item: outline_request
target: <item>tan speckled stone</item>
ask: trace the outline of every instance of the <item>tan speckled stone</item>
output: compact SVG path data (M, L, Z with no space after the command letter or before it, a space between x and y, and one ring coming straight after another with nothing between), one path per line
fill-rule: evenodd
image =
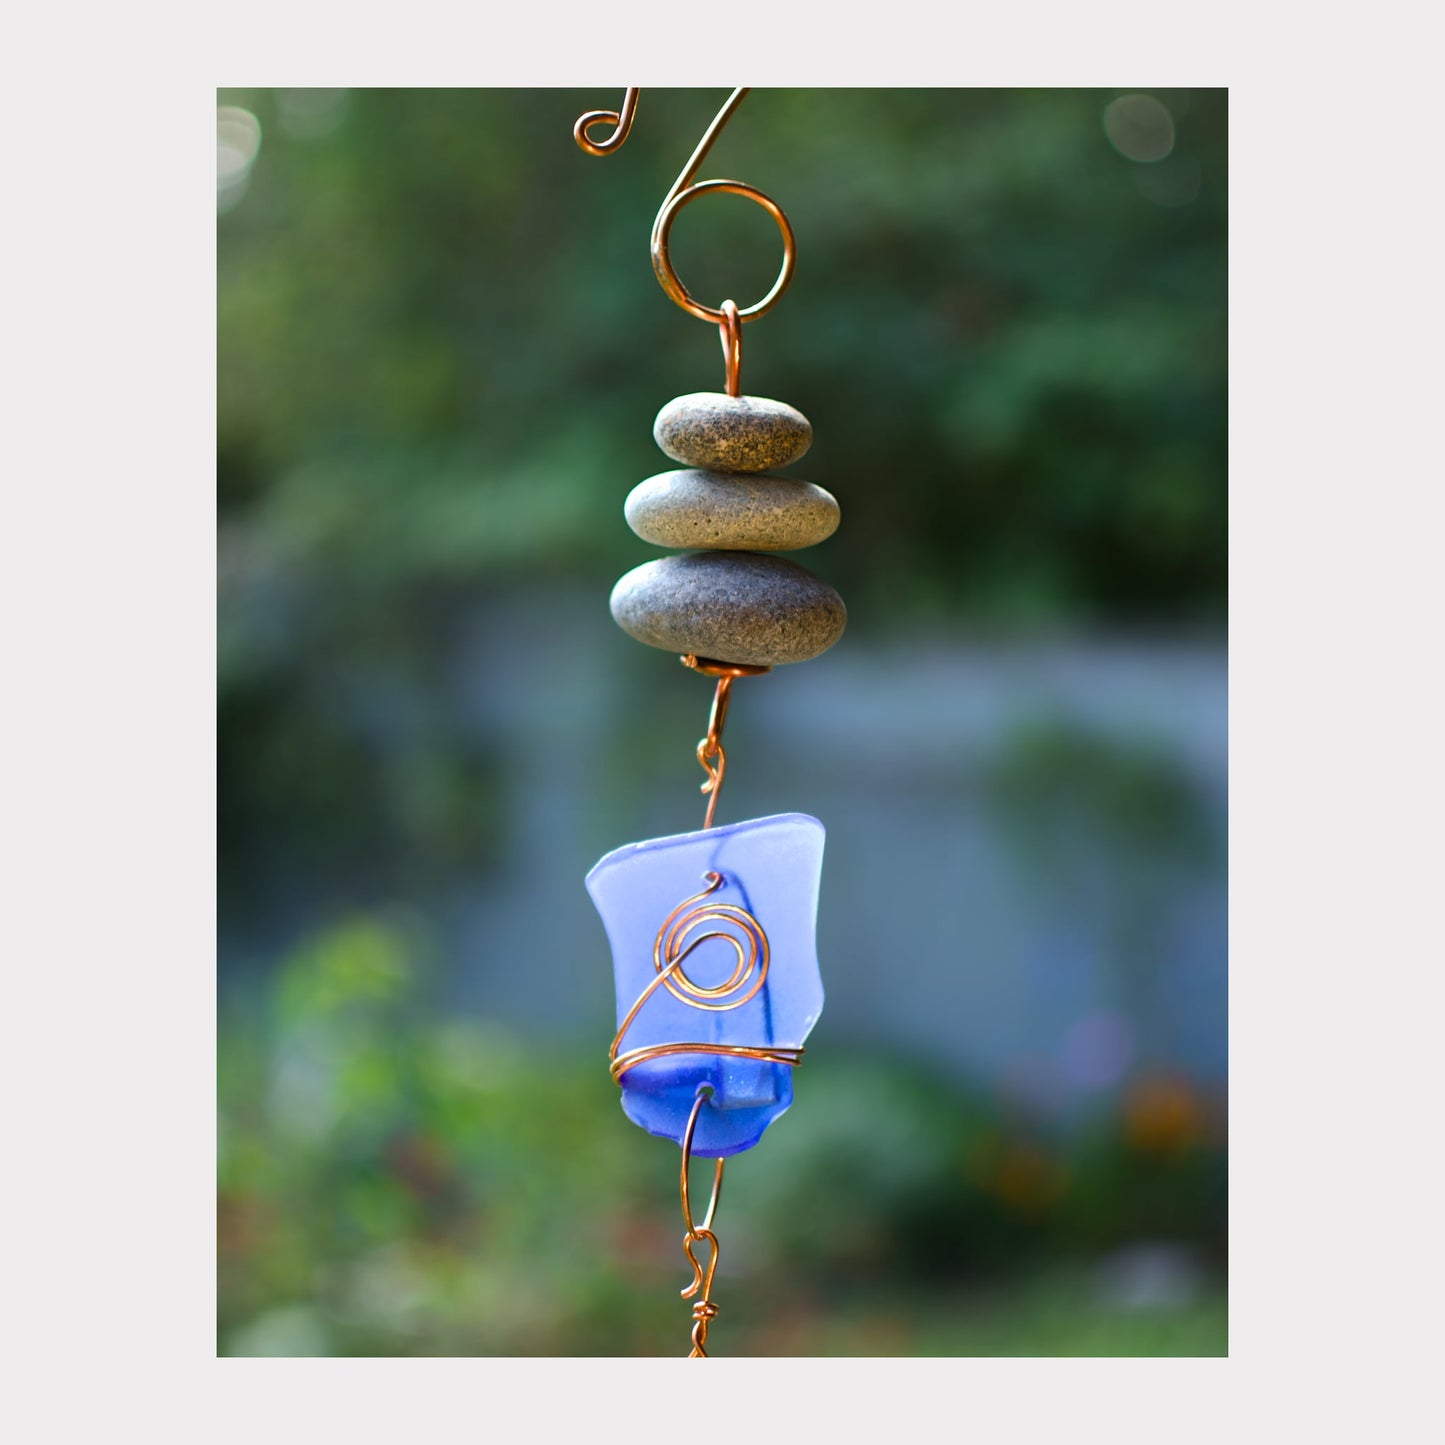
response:
M713 551L669 556L643 564L622 577L612 591L610 607L615 620L630 635L646 644L681 654L692 653L715 660L752 665L776 665L808 660L834 645L846 625L846 608L835 590L812 573L785 558L745 552Z
M691 467L728 472L761 472L786 466L804 456L812 441L812 427L805 417L788 404L766 398L706 392L684 395L673 400L660 410L654 425L654 436L660 448L670 457Z
M732 474L703 470L675 470L651 477L634 488L625 502L625 517L632 530L645 540L665 547L784 551L810 547L832 535L839 525L839 505L829 492L811 483L766 473Z

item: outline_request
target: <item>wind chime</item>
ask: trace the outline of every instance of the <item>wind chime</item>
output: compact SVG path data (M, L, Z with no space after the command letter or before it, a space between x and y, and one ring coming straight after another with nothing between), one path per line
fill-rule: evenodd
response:
M612 616L636 640L678 654L685 666L716 680L706 734L696 747L708 802L701 830L630 844L604 855L585 879L613 950L619 1024L609 1054L626 1116L645 1129L680 1144L683 1247L695 1276L681 1296L694 1300L691 1357L705 1357L719 1247L713 1227L727 1158L757 1145L766 1127L792 1104L792 1072L824 1004L814 936L825 829L815 817L791 813L713 826L727 762L722 737L734 681L817 656L839 639L847 613L835 589L802 567L775 554L821 543L838 527L839 505L822 487L778 473L806 453L813 433L806 417L786 403L741 393L742 327L771 311L791 281L795 263L794 231L780 206L756 188L730 179L692 180L748 89L738 88L720 110L663 202L651 230L653 268L666 294L687 313L720 327L726 390L682 395L661 408L653 434L663 453L683 466L642 481L626 499L625 518L635 534L656 545L687 550L646 563L621 577L611 595ZM785 259L772 289L751 307L699 304L677 277L668 252L671 228L682 207L708 193L738 194L763 206L782 232ZM591 156L611 155L624 144L636 115L639 89L627 89L621 112L589 111L573 127L577 144ZM710 1202L698 1223L688 1190L692 1156L716 1160ZM588 135L600 123L614 128L601 142Z

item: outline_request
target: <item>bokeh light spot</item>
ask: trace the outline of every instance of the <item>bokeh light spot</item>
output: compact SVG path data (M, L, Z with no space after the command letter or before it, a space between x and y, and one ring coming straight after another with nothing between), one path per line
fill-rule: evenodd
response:
M217 109L217 210L221 213L232 208L244 193L261 142L261 126L253 113L239 107L225 106Z
M1172 151L1175 141L1175 131L1173 119L1167 107L1151 95L1131 94L1117 98L1106 107L1103 116L1103 127L1108 138L1123 157L1141 163L1153 163L1164 159Z
M290 135L302 139L311 139L327 134L336 129L344 118L347 106L347 90L338 88L294 88L276 90L277 108L282 128Z

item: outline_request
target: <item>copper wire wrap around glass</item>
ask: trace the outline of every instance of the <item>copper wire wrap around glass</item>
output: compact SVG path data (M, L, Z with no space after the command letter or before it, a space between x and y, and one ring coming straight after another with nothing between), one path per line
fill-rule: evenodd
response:
M765 983L771 960L767 934L752 913L733 904L703 903L726 882L723 873L707 872L708 887L678 904L661 925L655 940L653 958L656 975L643 990L620 1024L609 1051L610 1073L619 1085L625 1072L644 1062L677 1054L704 1054L728 1056L792 1066L799 1065L804 1049L798 1048L693 1042L658 1043L620 1052L623 1038L646 1003L661 986L690 1007L717 1013L739 1008L754 998ZM683 966L693 952L709 940L719 940L734 949L734 969L725 982L709 988L698 984L685 973Z
M654 271L666 295L692 316L718 324L722 331L728 395L740 396L741 324L761 317L774 307L790 284L796 265L796 240L790 221L775 201L755 187L732 179L693 180L711 147L751 88L736 88L719 111L663 201L652 226L650 250ZM711 307L696 300L675 272L670 253L671 228L679 212L692 201L707 193L739 195L762 206L776 222L783 239L783 262L774 284L761 300L743 309L726 300L721 307ZM627 87L621 111L598 110L585 113L575 122L573 134L578 146L591 156L613 155L625 143L637 113L640 89ZM593 126L610 123L614 128L604 141L593 140L588 133Z

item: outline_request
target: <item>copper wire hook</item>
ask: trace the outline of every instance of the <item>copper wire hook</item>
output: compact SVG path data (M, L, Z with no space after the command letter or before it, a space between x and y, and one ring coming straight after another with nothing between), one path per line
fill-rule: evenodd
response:
M784 259L775 284L760 301L738 311L738 322L754 321L773 307L791 282L796 262L796 243L792 227L784 212L771 198L756 188L734 180L712 179L694 183L694 178L719 134L751 88L739 86L722 106L664 199L653 224L650 247L655 273L666 294L689 314L724 326L729 321L724 310L697 302L678 277L670 258L670 231L679 210L701 195L716 192L740 195L761 205L775 220L783 237ZM585 113L574 126L574 136L583 150L592 155L610 154L619 148L625 140L636 112L639 89L627 88L621 113L603 110ZM592 142L586 135L587 127L599 121L612 121L616 128L605 142Z

